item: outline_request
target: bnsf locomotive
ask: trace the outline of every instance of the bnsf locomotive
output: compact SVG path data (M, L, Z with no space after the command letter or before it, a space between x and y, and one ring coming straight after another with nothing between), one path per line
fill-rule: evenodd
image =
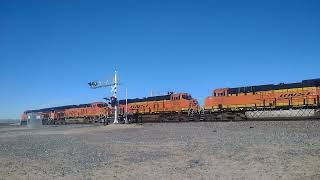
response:
M197 112L199 111L200 107L198 101L191 96L190 94L186 93L175 93L171 92L167 95L150 97L138 99L128 99L128 116L130 120L136 121L140 120L145 122L164 121L186 121ZM119 103L120 110L120 114L125 114L126 102L125 100L120 100Z
M320 104L319 98L320 92L320 79L310 79L312 80L307 80L297 83L291 83L287 84L283 83L274 85L274 84L255 86L251 86L231 88L227 88L215 89L212 94L212 95L206 98L203 110L203 119L210 121L213 120L244 120L253 119L257 120L266 119L274 120L272 119L315 118L319 118L320 114L319 110Z
M131 113L149 114L160 113L185 112L196 111L200 110L199 109L199 105L197 100L193 98L190 94L184 93L177 93L175 94L171 92L167 94L169 95L157 96L150 97L139 99L128 99L128 112ZM120 107L120 113L124 114L125 110L125 106L126 102L125 100L121 100L119 101Z
M252 86L232 88L227 88L217 89L213 91L212 96L206 98L205 101L204 109L209 111L228 110L234 110L257 109L278 109L301 108L315 108L319 107L320 83L320 79L315 79L311 80L305 80L301 82L297 83L293 83L287 84L282 83L277 85L269 84L270 85Z
M205 99L204 107L200 107L197 100L187 93L168 93L167 95L150 97L137 99L128 99L128 114L127 115L130 120L137 120L142 119L145 121L188 121L193 120L212 121L225 119L246 120L250 114L257 112L261 114L271 115L273 111L280 111L281 113L292 113L296 109L304 109L313 110L312 112L320 117L319 106L320 108L320 79L313 79L295 83L286 84L282 83L277 85L271 84L265 85L215 89L210 96ZM22 125L27 121L29 113L38 113L42 114L43 120L43 124L89 123L106 121L109 117L113 116L113 107L106 103L101 102L99 103L65 106L34 110L24 112L21 118ZM126 100L118 100L120 118L124 117L126 110ZM299 115L303 116L303 113L298 112ZM290 112L285 111L290 109ZM114 102L110 104L114 105Z

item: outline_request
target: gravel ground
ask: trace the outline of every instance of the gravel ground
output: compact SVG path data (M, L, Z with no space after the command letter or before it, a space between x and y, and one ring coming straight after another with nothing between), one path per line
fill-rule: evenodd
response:
M214 122L180 123L159 123L139 125L120 125L98 126L80 125L52 126L39 129L30 129L22 127L4 126L0 127L0 179L300 179L320 179L320 121L301 121L273 122Z

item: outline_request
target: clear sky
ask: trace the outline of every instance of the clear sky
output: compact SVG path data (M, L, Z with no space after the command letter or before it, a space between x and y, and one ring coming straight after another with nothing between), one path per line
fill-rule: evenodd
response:
M0 95L0 118L18 118L23 110L45 107L84 103L99 101L110 94L110 89L89 89L87 82L94 80L111 79L114 69L118 69L122 84L120 96L124 97L124 88L127 86L130 98L149 96L152 90L159 94L169 91L178 91L189 92L201 102L209 95L214 88L298 81L311 78L320 78L320 1L316 0L207 0L157 0L100 0L0 0L0 80L1 84Z

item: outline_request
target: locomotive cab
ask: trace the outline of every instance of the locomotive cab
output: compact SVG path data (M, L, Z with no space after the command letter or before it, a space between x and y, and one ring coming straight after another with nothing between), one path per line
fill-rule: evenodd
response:
M103 102L95 102L97 103L92 103L91 106L93 108L102 108L107 107L107 104Z
M217 97L224 96L228 96L229 88L225 88L221 89L217 89L213 91L212 96Z
M187 111L191 110L198 111L199 109L199 105L197 100L193 98L192 97L190 94L186 93L181 93L177 94L173 94L171 97L171 100L174 101L178 101L179 107L180 110Z
M174 94L171 96L171 100L174 100L172 101L177 100L192 100L193 99L191 95L187 93L180 93L178 94Z

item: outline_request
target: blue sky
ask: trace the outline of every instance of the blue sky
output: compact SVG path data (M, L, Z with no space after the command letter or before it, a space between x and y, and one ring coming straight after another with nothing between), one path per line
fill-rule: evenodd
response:
M122 84L120 96L124 97L124 88L127 87L131 98L148 96L152 90L160 94L168 91L189 92L201 102L209 95L214 88L298 81L311 78L320 78L320 2L316 0L226 0L191 1L187 0L134 0L104 0L98 1L90 0L0 0L0 80L1 84L0 95L0 118L18 118L23 110L53 106L101 101L103 97L110 95L110 89L89 89L87 83L92 80L111 79L114 69L118 69Z

